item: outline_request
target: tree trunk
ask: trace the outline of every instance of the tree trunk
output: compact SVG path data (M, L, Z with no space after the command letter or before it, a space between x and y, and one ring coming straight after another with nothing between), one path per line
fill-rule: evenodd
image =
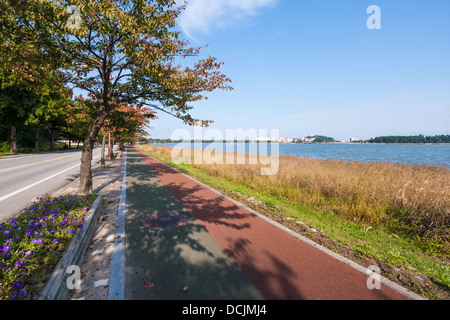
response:
M110 162L111 158L111 153L112 149L111 142L111 133L112 132L108 131L108 159Z
M81 160L80 173L80 177L79 194L89 194L93 192L93 186L91 165L93 153L93 150L96 138L106 119L109 113L107 110L102 109L98 111L98 116L94 124L91 128L83 144Z
M39 152L39 127L36 127L35 129L35 133L34 150L35 152Z
M18 152L17 148L16 133L16 127L12 125L11 126L11 135L10 133L11 141L11 146L10 153L13 154L17 154Z
M115 159L114 155L113 148L115 144L115 138L113 134L111 141L112 139L111 146L111 159L113 160Z
M50 146L50 150L53 151L54 151L54 129L55 128L51 127L51 133Z
M103 135L101 151L101 167L104 168L105 166L105 149L106 137L106 133L103 134Z

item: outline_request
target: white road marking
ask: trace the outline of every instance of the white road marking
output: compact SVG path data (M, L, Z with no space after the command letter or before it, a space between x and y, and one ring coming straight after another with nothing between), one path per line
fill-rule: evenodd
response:
M8 194L2 197L0 197L0 202L9 198L24 191L37 185L41 183L51 179L57 176L74 168L80 166L79 162L78 164L61 171L55 174L43 179L36 182L25 187ZM95 159L101 156L99 154L99 156L98 156L92 159Z

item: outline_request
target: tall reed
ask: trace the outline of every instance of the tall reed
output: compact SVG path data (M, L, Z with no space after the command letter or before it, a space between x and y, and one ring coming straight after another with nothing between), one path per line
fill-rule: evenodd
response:
M226 179L289 201L306 204L312 208L333 212L349 219L371 225L393 225L416 236L423 237L448 244L450 232L450 171L444 166L398 164L383 162L364 162L333 160L321 160L291 156L280 156L278 173L270 176L261 175L261 164L250 165L246 154L246 164L205 164L209 159L203 159L203 164L195 164L192 157L192 166L210 175ZM153 152L165 158L171 159L172 147L145 145L142 150Z

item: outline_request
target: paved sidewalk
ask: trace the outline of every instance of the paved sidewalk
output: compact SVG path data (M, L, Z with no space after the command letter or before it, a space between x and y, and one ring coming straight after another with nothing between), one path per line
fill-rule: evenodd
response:
M68 294L67 300L75 299L86 300L108 300L109 283L116 227L118 206L120 197L124 159L118 158L111 161L106 161L106 168L102 169L98 164L92 169L93 179L93 186L94 192L106 194L103 201L97 225L94 230L83 259L80 263L81 277L82 282L80 290L74 290ZM70 193L74 193L78 191L79 179L64 188L61 192Z
M108 299L116 295L126 300L223 300L260 300L264 299L283 300L404 300L406 296L382 284L380 289L370 290L367 286L368 276L309 244L188 177L134 148L127 148L125 237L119 239L114 231L121 229L116 223L121 189L123 160L115 161L112 167L103 177L94 175L94 182L99 185L97 191L108 192L107 206L101 214L99 225L81 268L83 279L82 289L71 294L67 299ZM124 260L122 268L111 268L114 249ZM123 250L115 249L118 244L124 246ZM123 279L123 284L117 283L116 279Z

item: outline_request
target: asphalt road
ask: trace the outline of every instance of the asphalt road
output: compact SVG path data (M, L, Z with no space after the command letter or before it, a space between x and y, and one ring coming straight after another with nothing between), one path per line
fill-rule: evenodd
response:
M17 212L30 205L36 198L48 193L54 193L65 185L79 177L80 169L81 149L71 150L29 155L22 155L0 158L0 222L10 218L17 214ZM101 148L97 146L94 150L92 163L93 165L99 161ZM107 156L107 147L104 155Z

